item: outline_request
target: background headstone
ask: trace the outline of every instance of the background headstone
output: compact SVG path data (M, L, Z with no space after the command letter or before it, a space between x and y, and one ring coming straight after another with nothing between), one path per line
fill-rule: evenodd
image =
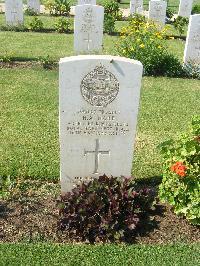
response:
M168 3L162 0L151 0L153 1L149 1L149 19L154 20L154 21L159 23L161 24L165 24L166 14L167 4Z
M40 0L27 0L27 8L30 9L35 12L39 14L40 12Z
M82 52L97 51L102 49L103 35L103 27L104 13L104 9L102 6L92 5L79 5L75 7L74 32L74 50L77 52Z
M95 5L96 5L96 0L78 0L78 5L90 4Z
M130 14L138 13L141 14L143 10L143 0L131 0L130 3Z
M125 58L111 56L91 55L83 55L72 57L64 58L60 60L60 91L59 95L60 99L60 145L61 167L61 186L62 194L72 189L74 184L89 177L95 178L103 174L117 176L123 175L130 176L132 166L134 143L135 138L140 95L140 91L143 65L137 61Z
M6 24L10 26L17 26L23 24L23 4L22 0L5 0L5 10Z
M200 14L196 14L198 15L191 15L190 18L189 23L187 36L184 54L184 63L189 63L189 62L193 63L200 64Z
M180 0L178 15L179 16L186 17L190 17L192 9L193 1L194 0Z

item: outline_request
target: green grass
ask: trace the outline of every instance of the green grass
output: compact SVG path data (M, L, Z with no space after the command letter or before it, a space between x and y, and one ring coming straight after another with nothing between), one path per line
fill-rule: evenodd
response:
M87 245L60 245L34 244L36 245L28 244L4 244L0 246L0 255L1 259L0 264L2 266L16 266L18 265L23 266L27 265L31 266L42 265L51 265L86 266L109 266L107 265L123 266L128 265L147 266L196 266L200 264L200 245L168 245L164 246L138 245L131 246L115 245L99 245L95 246Z
M43 57L48 55L54 60L59 60L60 58L74 54L73 49L73 34L44 33L28 32L12 32L0 32L1 45L0 48L0 56L6 55L13 58L20 60L32 59L36 59L39 57ZM110 36L105 33L103 40L103 44L104 48L101 54L109 54L116 55L117 53L115 46L118 36ZM178 56L182 62L185 41L179 40L174 41L170 40L167 42L169 46L170 51Z
M58 111L58 73L56 70L50 71L46 71L39 68L31 69L0 69L1 100L2 113L0 125L2 130L1 135L2 139L1 166L0 172L4 175L20 176L44 179L54 179L59 177ZM142 178L153 176L161 174L161 160L157 146L161 142L171 137L175 137L186 129L189 122L194 114L200 113L200 90L199 81L194 80L145 77L143 80L136 147L136 151L133 170L133 175Z

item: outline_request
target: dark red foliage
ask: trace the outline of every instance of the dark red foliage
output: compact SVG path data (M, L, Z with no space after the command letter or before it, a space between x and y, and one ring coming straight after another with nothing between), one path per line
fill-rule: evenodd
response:
M61 200L60 216L59 227L62 230L67 230L68 235L75 240L88 241L91 243L98 242L125 241L127 237L134 235L142 220L150 210L153 200L153 195L149 189L142 189L135 191L133 180L123 177L124 178L108 177L104 175L98 178L93 180L88 183L83 183L74 188L71 192L67 193Z

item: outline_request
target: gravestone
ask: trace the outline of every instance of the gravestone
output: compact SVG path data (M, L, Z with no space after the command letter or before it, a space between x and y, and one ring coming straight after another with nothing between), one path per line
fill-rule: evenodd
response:
M40 12L40 0L28 0L27 3L27 8L33 11L34 12L39 14Z
M60 78L60 102L59 106L60 110L60 142L61 172L61 189L63 194L71 190L76 183L86 180L90 177L93 178L103 174L117 176L130 176L132 166L133 152L137 121L137 117L139 105L142 73L142 64L137 61L120 57L100 55L83 55L79 56L71 57L61 59L59 64Z
M97 51L102 49L103 35L103 28L104 12L104 8L100 6L94 5L79 5L75 7L74 33L74 50L77 52L84 52L88 53L90 51Z
M132 14L136 13L141 14L143 11L143 0L131 0L130 3L130 14Z
M198 15L191 15L190 18L189 23L187 36L184 54L184 63L191 63L200 64L200 14L196 14Z
M78 0L78 5L82 5L87 4L96 5L96 0Z
M5 0L5 10L6 24L10 26L18 26L22 24L23 24L23 4L22 0Z
M193 0L180 0L178 15L179 16L186 17L190 17L192 9Z
M149 19L150 19L160 24L164 25L165 23L166 16L167 2L166 2L162 0L151 0L153 1L149 1Z

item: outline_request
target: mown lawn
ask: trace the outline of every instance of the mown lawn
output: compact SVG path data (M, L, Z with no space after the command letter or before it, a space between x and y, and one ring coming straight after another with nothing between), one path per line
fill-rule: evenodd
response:
M95 246L87 245L79 245L31 244L5 244L0 246L0 256L1 258L0 265L4 266L27 265L31 266L40 265L49 265L56 266L54 265L83 266L105 266L109 265L122 266L129 265L146 266L144 265L153 266L196 266L200 264L200 245L180 245L182 244L174 245L159 246L143 245L126 246L124 245L99 245Z
M47 71L37 67L30 69L0 69L0 76L2 116L1 115L2 144L3 152L1 152L1 167L0 171L3 175L20 176L45 179L54 179L59 177L58 111L58 70ZM136 152L133 167L133 175L142 178L161 175L161 159L157 145L170 137L175 137L186 129L193 115L200 113L200 88L198 80L177 79L145 77L143 80L136 147Z

